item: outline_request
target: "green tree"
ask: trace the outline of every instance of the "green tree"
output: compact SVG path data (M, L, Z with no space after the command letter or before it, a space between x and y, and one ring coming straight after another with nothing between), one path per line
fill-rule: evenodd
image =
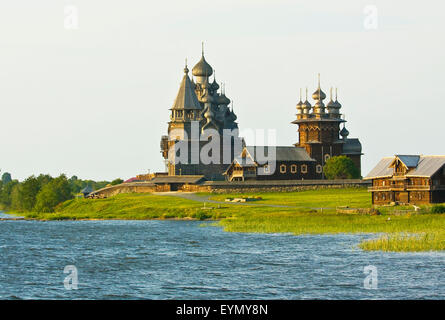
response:
M61 175L56 178L51 180L50 182L43 186L39 193L37 195L34 210L38 212L54 212L55 207L60 203L61 203L72 198L71 186L68 180L65 175Z
M10 183L6 184L2 184L2 188L0 190L0 204L1 204L3 208L7 209L11 207L11 195L15 187L18 190L15 192L18 192L19 182L16 180L12 180Z
M120 184L124 182L122 179L118 178L114 180L111 182L111 185L116 185Z
M33 175L33 176L28 177L25 181L21 183L21 186L19 192L19 200L24 211L32 211L35 205L36 199L36 197L39 192L41 188L41 185L39 180Z
M326 161L326 163L324 167L324 171L326 178L331 179L357 179L361 177L359 171L356 167L353 162L349 157L345 156L335 156Z
M20 191L21 185L18 183L17 183L12 186L12 187L10 195L10 204L9 208L13 210L20 211L24 210L23 209L22 204L20 200Z
M7 172L3 173L1 180L3 185L5 185L12 181L11 174Z

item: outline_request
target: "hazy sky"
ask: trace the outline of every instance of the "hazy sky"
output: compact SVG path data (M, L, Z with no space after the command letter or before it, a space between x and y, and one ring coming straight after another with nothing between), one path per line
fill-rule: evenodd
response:
M290 123L295 117L300 88L308 86L310 94L316 89L317 73L321 73L322 89L329 95L329 86L337 86L351 137L359 137L363 146L363 175L367 174L381 157L396 154L445 154L444 133L445 106L443 102L445 66L444 17L445 5L438 1L296 1L226 0L222 1L72 0L16 0L0 2L0 168L20 179L39 173L76 175L82 178L103 179L128 178L148 170L157 171L165 169L159 149L160 136L166 134L169 111L178 90L186 56L191 68L200 58L201 41L205 41L206 60L216 69L217 80L226 82L226 94L233 100L240 128L277 129L277 145L291 145L297 141L296 126ZM369 31L364 26L366 5L375 5L378 10L378 29ZM65 6L73 6L78 9L78 29L66 29Z

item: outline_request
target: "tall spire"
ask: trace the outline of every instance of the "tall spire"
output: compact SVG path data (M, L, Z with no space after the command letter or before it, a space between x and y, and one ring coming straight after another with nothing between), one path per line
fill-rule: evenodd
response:
M187 63L187 58L185 58L185 64L184 73L187 74L188 74L189 71Z
M297 112L297 117L303 112L303 108L302 95L302 89L300 86L300 96L299 101L296 106Z
M312 97L313 99L322 103L322 99L323 101L326 97L325 93L321 90L321 84L320 77L320 73L318 73L318 86L316 90L312 95Z
M335 104L338 109L339 109L343 106L338 102L338 89L336 86L335 100Z
M212 70L214 71L213 76L214 74L214 79L212 85L211 83L211 88L215 91L213 92L217 92L217 91L220 87L216 81L216 70Z
M204 56L204 41L202 41L202 56Z
M179 90L175 100L171 109L174 110L186 110L184 109L193 110L197 110L202 109L194 90L194 84L190 80L188 74L187 62L183 72L185 73L181 82Z
M312 107L309 101L308 100L308 89L306 86L306 97L305 101L302 106L303 108L303 113L305 114L309 114Z
M321 84L320 77L320 73L318 73L318 86L317 90L313 93L312 97L316 102L314 105L313 113L317 115L320 115L325 113L325 106L323 102L323 101L326 97L325 93L321 90Z

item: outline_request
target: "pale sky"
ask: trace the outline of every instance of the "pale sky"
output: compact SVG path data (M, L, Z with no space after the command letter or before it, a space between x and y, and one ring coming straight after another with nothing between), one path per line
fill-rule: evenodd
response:
M445 23L443 17L445 5L438 1L302 1L226 0L222 1L74 0L16 0L0 2L0 169L20 179L39 173L76 175L83 179L109 180L119 177L126 179L148 171L162 171L164 167L159 148L160 136L166 134L169 112L183 75L184 61L188 57L190 70L200 57L201 41L205 42L206 59L216 70L217 82L226 82L226 94L234 103L240 129L277 129L277 145L291 145L297 141L297 127L289 122L294 121L300 86L314 92L317 82L317 73L321 73L322 88L329 97L329 86L337 86L351 138L359 137L363 145L362 174L366 175L381 157L397 154L445 154L444 139L445 107L442 102L445 70ZM376 30L366 30L364 7L374 5L378 11L378 26ZM78 29L66 29L64 8L71 5L78 9Z

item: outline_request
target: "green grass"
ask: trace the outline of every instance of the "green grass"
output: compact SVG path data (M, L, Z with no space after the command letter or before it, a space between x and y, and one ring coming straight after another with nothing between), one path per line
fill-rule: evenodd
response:
M211 196L212 200L224 201L227 197L259 196L263 198L254 202L257 203L292 206L304 208L330 208L347 205L351 207L357 207L364 208L371 207L371 196L366 188L346 188L344 189L325 189L289 192L275 192L253 193L220 194Z
M133 220L152 219L193 219L202 220L209 219L218 220L217 225L222 226L225 231L231 232L291 233L296 235L307 234L368 233L385 233L378 238L362 242L358 246L365 250L404 251L416 251L445 250L445 214L432 214L430 206L423 206L420 212L415 213L412 207L379 207L382 214L373 216L361 214L336 214L335 206L363 207L371 207L370 195L366 189L326 189L284 193L273 192L260 193L211 195L212 199L222 201L227 197L262 196L263 200L251 202L251 205L240 205L227 203L219 204L206 203L207 210L202 208L204 203L172 196L161 196L149 194L123 194L105 199L73 199L58 206L55 213L19 213L26 218L49 220L110 219L129 219ZM270 207L255 204L285 205L291 207ZM411 213L396 215L401 210L411 210ZM313 209L322 207L326 209Z
M110 219L136 220L155 219L197 219L201 220L210 218L217 219L225 217L221 212L214 212L202 209L202 203L175 197L163 196L159 196L148 194L121 194L116 196L104 199L73 199L65 202L58 206L55 213L38 213L32 212L20 214L30 219L55 220Z
M365 241L359 244L359 247L365 250L373 250L399 252L408 252L431 251L441 251L445 250L445 232L428 231L430 232L415 234L405 234L403 233L387 235L382 236L377 239Z
M323 213L317 212L295 213L277 212L274 214L257 214L253 216L244 214L221 220L220 223L226 231L237 232L250 232L273 233L280 232L297 234L324 234L347 233L396 233L407 232L411 233L434 232L439 232L444 228L445 220L445 215L430 214L408 215L399 216L385 215L374 216L354 214L337 214L330 212Z

